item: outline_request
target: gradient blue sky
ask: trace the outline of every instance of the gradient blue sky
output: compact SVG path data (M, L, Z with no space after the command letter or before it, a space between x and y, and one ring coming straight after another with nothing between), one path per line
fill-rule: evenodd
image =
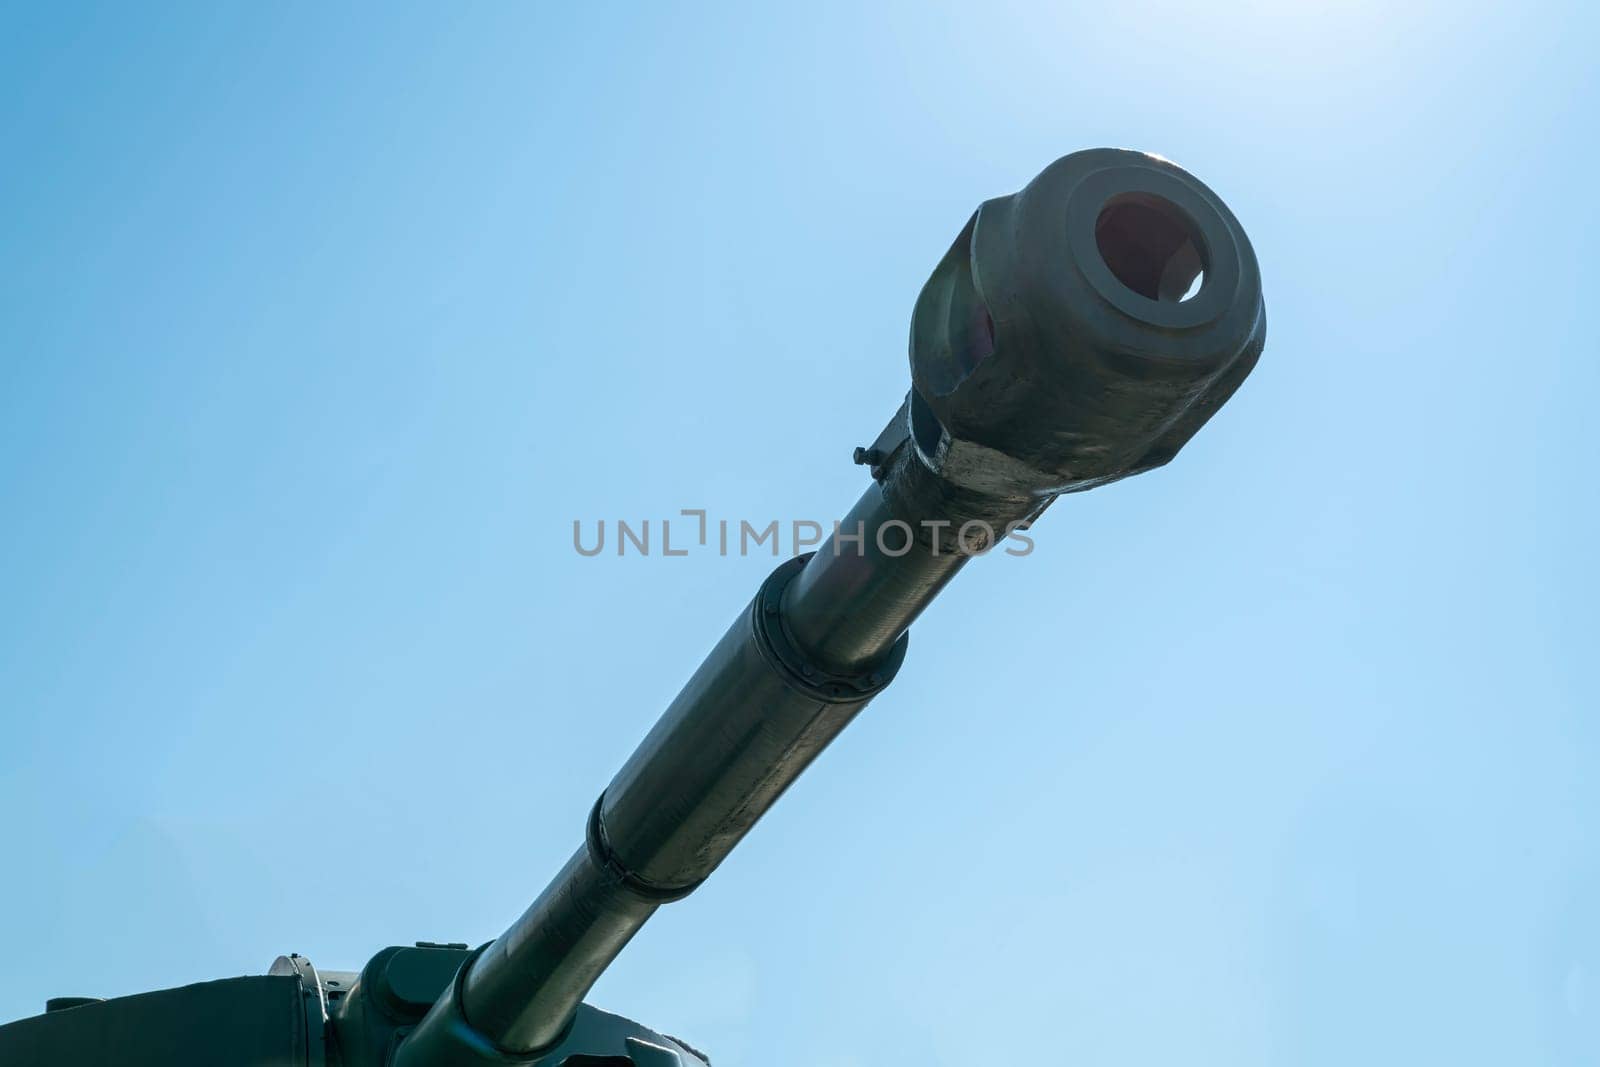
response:
M770 559L580 559L571 549L572 519L660 516L696 506L724 516L833 518L862 488L848 451L876 432L905 389L905 335L913 295L974 206L1081 146L1139 146L1184 163L1227 199L1255 241L1268 291L1269 349L1241 393L1168 469L1059 503L1038 527L1036 553L975 564L916 628L906 670L699 894L657 917L595 991L596 1001L704 1045L720 1063L807 1067L885 1064L1593 1064L1600 1061L1596 501L1596 16L1587 5L1343 4L650 5L6 5L0 23L0 842L0 1019L36 1012L48 994L116 994L265 968L279 952L353 968L386 943L494 937L575 847L593 798L770 567Z

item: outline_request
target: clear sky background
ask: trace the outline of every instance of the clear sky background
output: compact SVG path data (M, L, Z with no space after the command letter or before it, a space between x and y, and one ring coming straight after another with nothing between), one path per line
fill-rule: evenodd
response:
M590 803L771 566L770 558L579 558L572 520L660 517L693 506L727 517L833 519L864 487L848 453L875 434L904 393L906 324L919 286L979 200L1015 190L1061 153L1106 144L1158 151L1196 172L1235 209L1261 258L1271 324L1266 356L1240 393L1169 468L1059 503L1038 526L1033 556L980 560L916 626L905 671L698 894L660 914L595 990L595 1001L706 1046L719 1064L1575 1065L1600 1063L1596 498L1596 17L1586 4L934 4L683 7L577 5L7 5L0 17L0 659L0 1018L35 1013L49 994L116 994L265 969L279 952L353 969L384 944L495 937L576 847Z

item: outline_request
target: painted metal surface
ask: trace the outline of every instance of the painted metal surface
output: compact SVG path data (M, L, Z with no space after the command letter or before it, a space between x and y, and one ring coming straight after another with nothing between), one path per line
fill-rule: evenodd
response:
M381 950L357 975L318 972L301 956L281 957L270 975L83 1005L0 1028L2 1062L241 1063L303 1067L442 1067L495 1064L528 1067L703 1067L708 1061L684 1043L581 1003L596 979L658 908L693 892L850 720L891 682L906 656L909 626L966 564L1035 520L1055 499L1168 463L1250 374L1265 344L1265 311L1254 253L1232 213L1205 185L1167 161L1135 152L1101 149L1064 156L1017 193L984 202L962 229L914 304L908 393L881 433L855 455L873 481L840 524L846 538L776 568L596 802L579 847L548 887L500 938L478 949L427 943ZM119 1060L48 1058L50 1048L107 1048L122 1040Z

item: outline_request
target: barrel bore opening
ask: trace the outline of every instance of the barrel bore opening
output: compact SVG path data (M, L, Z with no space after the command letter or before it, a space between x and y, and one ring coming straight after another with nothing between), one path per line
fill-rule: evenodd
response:
M1101 210L1095 226L1096 245L1105 264L1122 284L1140 296L1164 303L1179 303L1193 298L1203 288L1206 266L1204 247L1193 221L1172 202L1149 193L1127 193L1110 198Z

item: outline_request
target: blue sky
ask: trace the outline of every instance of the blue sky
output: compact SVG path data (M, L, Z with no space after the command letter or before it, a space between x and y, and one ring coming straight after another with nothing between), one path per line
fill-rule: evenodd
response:
M1579 4L909 5L536 6L6 6L0 30L0 821L8 873L0 890L0 1018L34 1013L49 994L116 994L263 969L285 951L353 969L384 944L494 937L577 846L588 805L771 566L765 558L579 558L572 519L661 517L692 506L728 516L834 518L863 487L849 449L872 438L904 392L906 327L915 293L975 204L1019 187L1058 154L1106 143L1155 151L1189 167L1228 201L1255 242L1271 322L1266 357L1236 398L1169 468L1059 503L1039 525L1033 555L976 562L915 628L907 668L702 891L658 916L595 990L595 1001L706 1046L718 1062L830 1067L887 1063L1592 1064L1600 1060L1600 916L1595 445L1596 15Z

